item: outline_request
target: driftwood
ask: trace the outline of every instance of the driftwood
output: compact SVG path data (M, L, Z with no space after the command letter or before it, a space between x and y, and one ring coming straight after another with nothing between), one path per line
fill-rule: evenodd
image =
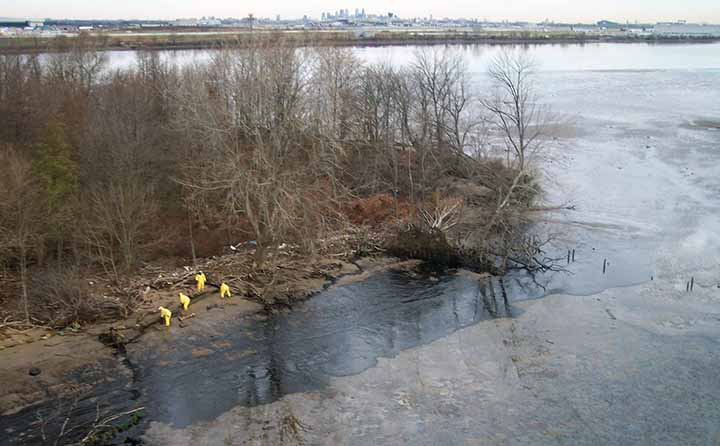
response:
M118 340L120 344L125 344L133 342L140 338L148 328L160 323L163 323L163 319L154 312L148 312L141 315L136 321L136 325L127 329L135 329L139 331L137 335L127 340ZM205 284L207 288L215 288L211 291L207 290L199 294L191 296L190 307L204 300L208 297L214 295L220 288L221 284L213 281L208 280ZM236 277L227 281L231 283L240 282L250 288L256 295L260 295L258 289L250 283ZM168 307L174 314L182 314L182 305L178 303ZM183 276L183 278L178 278L175 284L178 284L197 274L194 271ZM194 317L194 312L192 315L184 317L177 317L181 321ZM147 323L140 324L147 316L153 316ZM120 329L111 329L116 332Z
M196 272L189 272L179 277L173 277L159 278L152 282L149 287L156 290L168 288L173 288L177 287L180 283L185 283L188 279L196 274Z
M119 329L111 328L109 332L102 335L106 339L106 343L117 345L122 345L134 342L144 335L145 331L149 328L160 323L164 323L163 319L155 312L151 312L142 314L136 321L136 326L127 328L138 330L138 334L128 339L118 333ZM192 296L190 306L202 301L215 293L210 291L206 291L202 293ZM181 314L182 305L178 303L169 307L173 314ZM155 314L158 317L153 317L145 324L140 323L145 317ZM206 286L209 286L219 290L220 285L214 283L206 282ZM190 316L177 318L181 321L189 319L194 313Z
M233 291L241 296L253 296L260 298L273 290L278 278L277 274L271 274L279 270L295 271L312 276L322 277L328 280L332 280L332 275L321 269L306 268L301 265L268 265L264 272L271 273L268 282L259 279L265 278L262 270L246 271L240 266L249 266L246 264L239 266L236 255L226 259L215 259L190 271L180 271L174 277L168 273L162 277L157 276L157 269L151 272L156 274L153 279L137 286L148 287L167 291L195 285L194 276L199 271L208 271L217 270L223 266L232 266L236 271L240 268L241 274L228 274L218 273L208 274L205 291L191 296L190 308L204 300L209 296L216 295L223 282L233 287ZM126 344L135 342L144 335L146 330L156 325L164 322L155 308L150 311L145 311L138 315L134 323L124 327L114 327L100 335L102 342L121 348ZM189 312L183 312L179 299L166 306L180 322L191 318Z

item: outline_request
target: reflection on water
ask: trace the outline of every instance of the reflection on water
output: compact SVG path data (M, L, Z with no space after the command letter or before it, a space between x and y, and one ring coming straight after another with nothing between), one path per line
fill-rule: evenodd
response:
M611 43L508 45L468 44L461 45L455 44L449 46L452 50L465 57L472 72L484 72L487 68L488 62L503 48L510 47L522 49L532 55L543 71L592 71L665 70L720 69L720 43L666 44L630 43L621 44ZM410 63L415 52L424 47L411 45L407 46L366 47L353 48L355 52L361 60L402 65ZM158 51L164 61L180 67L205 63L211 60L216 50L166 50ZM137 66L137 51L106 51L111 69L122 69Z
M627 44L607 43L588 43L582 44L491 45L484 44L452 45L448 47L465 58L471 72L486 72L489 61L505 48L511 47L528 52L543 71L600 71L663 70L720 69L720 43L696 44L677 44L671 45L636 43ZM411 63L415 51L422 48L417 46L393 46L389 47L368 47L356 49L356 53L365 61L389 63L395 65L406 65Z
M207 340L181 340L169 351L147 356L140 361L144 371L141 380L142 391L150 401L151 414L156 419L182 426L201 420L211 419L237 405L252 406L271 402L289 393L319 389L333 377L357 374L375 365L378 358L395 356L402 350L429 343L481 320L511 315L507 296L501 284L462 273L438 279L428 278L408 278L405 273L391 271L374 275L370 280L331 289L317 297L300 305L291 312L265 320L245 319L237 323L236 330L227 332L211 351L205 351L198 357L198 348L207 349Z

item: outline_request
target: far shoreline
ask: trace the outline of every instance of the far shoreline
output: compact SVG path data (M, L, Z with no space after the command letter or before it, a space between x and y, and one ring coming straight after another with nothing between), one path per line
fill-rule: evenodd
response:
M720 42L720 37L691 37L612 35L605 34L591 35L582 33L536 32L506 32L450 31L430 33L402 31L381 31L368 34L351 31L253 31L243 30L215 33L199 30L195 32L118 34L82 34L71 36L45 37L0 37L0 55L48 53L68 51L80 38L89 38L95 41L95 47L101 51L162 51L215 49L227 46L242 47L262 41L272 43L282 39L284 44L300 47L372 47L434 45L579 45L601 43L644 43L649 45L662 44L710 44Z

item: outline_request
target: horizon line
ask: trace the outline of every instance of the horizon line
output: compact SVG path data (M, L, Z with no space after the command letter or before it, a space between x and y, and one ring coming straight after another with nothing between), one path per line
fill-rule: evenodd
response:
M435 17L433 13L425 16L396 16L399 20L422 19L432 18L432 20L472 20L484 23L526 23L571 24L595 25L600 22L605 21L620 24L645 24L678 23L705 25L720 25L720 23L687 21L683 19L647 21L639 20L615 20L605 18L589 22L585 21L566 21L552 20L547 18L539 21L523 19L521 20L499 19L491 19L475 17L445 16L439 17ZM221 19L245 19L249 16L225 16L203 15L205 16L191 17L159 18L146 17L142 18L138 17L88 18L71 17L5 16L0 16L0 20L7 19L20 21L25 20L29 21L36 20L48 20L59 21L63 20L74 21L147 21L168 22L180 20L208 18ZM302 20L306 18L320 21L321 18L307 15L302 17L290 16L281 20ZM276 20L272 17L254 16L254 20L263 19ZM370 13L369 16L377 16L380 14Z

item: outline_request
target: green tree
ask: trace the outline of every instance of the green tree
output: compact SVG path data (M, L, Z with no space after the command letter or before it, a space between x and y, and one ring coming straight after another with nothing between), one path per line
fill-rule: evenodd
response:
M62 255L64 245L73 215L73 200L78 188L78 166L74 159L75 150L68 141L64 127L59 121L51 121L47 126L39 143L35 146L33 167L33 171L43 188L45 195L45 202L47 206L50 241L55 243L58 260Z
M44 186L48 198L47 202L52 212L66 204L66 199L75 193L78 183L77 165L73 159L74 149L67 141L64 125L56 121L52 121L48 125L39 144L37 144L35 152L34 172L39 178Z

